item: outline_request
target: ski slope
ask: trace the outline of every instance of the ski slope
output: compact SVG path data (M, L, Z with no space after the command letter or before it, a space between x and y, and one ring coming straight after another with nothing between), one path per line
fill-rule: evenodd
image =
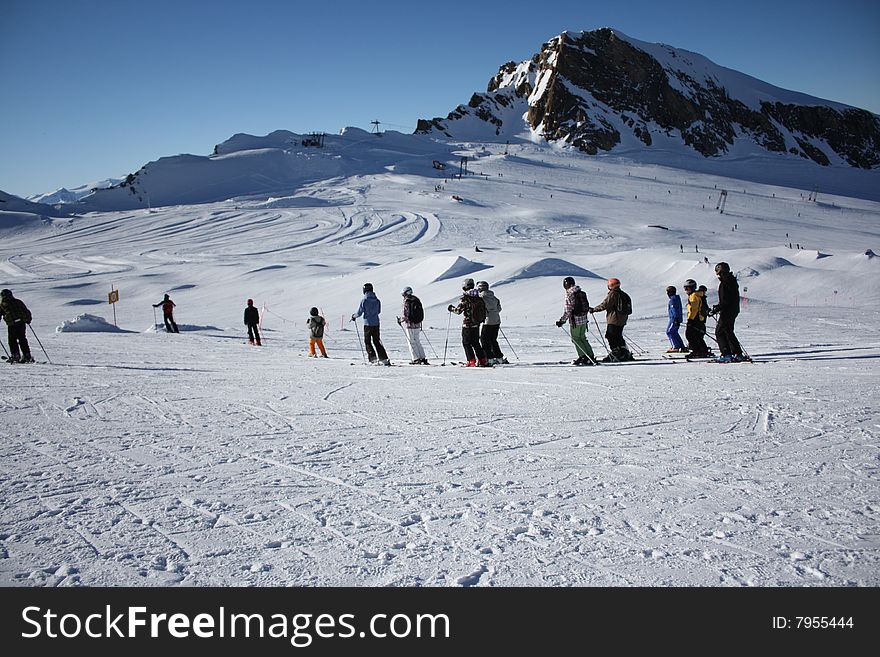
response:
M395 170L392 156L362 153L363 167L345 159L331 178L303 177L285 193L250 194L207 203L154 206L32 221L0 213L0 280L27 303L52 364L4 367L0 533L0 584L31 586L120 585L617 586L877 586L878 577L878 388L880 264L880 203L849 196L808 196L812 189L768 185L611 156L591 158L535 144L502 145L453 144L446 173L430 168L433 150ZM737 366L665 360L666 287L694 277L715 295L714 263L729 261L745 297L736 332L757 363ZM582 369L559 363L576 357L566 335L553 324L563 310L562 278L571 273L596 305L613 275L633 298L635 312L625 332L639 362ZM466 276L489 281L502 303L503 348L512 365L482 370L460 368L459 322L445 311ZM383 337L395 368L366 367L350 317L368 280L383 303ZM394 322L406 284L425 304L430 367L409 366L404 336ZM306 359L308 309L316 305L328 319L328 360ZM264 308L264 348L248 347L241 317L248 297ZM178 336L155 331L152 306L167 292L177 304ZM111 285L120 291L117 332L83 314L113 319L106 301ZM461 180L443 177L467 154L471 176ZM599 356L605 354L594 323L588 338ZM724 215L715 210L721 189L729 191Z

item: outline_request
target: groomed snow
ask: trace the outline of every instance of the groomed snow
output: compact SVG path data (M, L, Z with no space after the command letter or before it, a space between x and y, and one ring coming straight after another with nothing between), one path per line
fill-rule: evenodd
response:
M448 181L429 165L392 174L373 160L339 178L304 183L292 191L204 204L109 212L15 228L15 240L0 239L0 278L28 304L53 365L7 366L0 401L0 585L387 585L410 586L577 585L878 586L878 455L879 261L865 250L878 251L880 203L820 193L818 203L806 200L811 189L775 187L614 158L588 158L550 148L517 145L508 157L498 145L473 144L455 151L471 153L473 177ZM665 287L694 277L716 296L712 265L723 258L739 273L745 301L737 330L755 365L692 364L665 360ZM581 369L558 363L576 356L567 336L553 324L563 309L562 271L568 262L594 305L603 298L606 277L620 277L636 308L625 334L640 353L635 364ZM446 313L465 275L490 281L502 303L503 348L512 365L482 370L460 368L459 321ZM383 301L382 335L396 368L364 366L351 315L368 280ZM105 299L111 285L119 289L118 324L133 333L54 333L71 314L71 300ZM425 302L429 366L410 366L403 333L394 323L406 284ZM306 318L314 305L328 318L328 360L306 358ZM164 292L172 295L183 334L145 331ZM248 297L264 310L264 347L248 347L241 317ZM730 190L725 215L714 210L721 188ZM598 355L605 354L593 324L589 338ZM109 305L89 310L110 319Z

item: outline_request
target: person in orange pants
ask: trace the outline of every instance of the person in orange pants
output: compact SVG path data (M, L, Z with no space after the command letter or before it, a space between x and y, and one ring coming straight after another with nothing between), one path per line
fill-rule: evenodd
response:
M320 349L322 359L328 357L323 343L323 337L326 321L319 313L317 307L312 307L310 311L310 316L307 322L310 334L309 347L309 357L316 357L316 346Z

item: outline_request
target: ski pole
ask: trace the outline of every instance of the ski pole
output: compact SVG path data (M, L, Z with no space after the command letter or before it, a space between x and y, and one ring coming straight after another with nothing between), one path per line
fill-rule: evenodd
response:
M647 351L643 348L630 337L627 337L626 340L632 345L636 347L637 352L639 352L641 356L642 355L647 354Z
M29 329L30 328L33 335L36 339L48 361L51 365L52 362L47 353L42 343L39 338L30 324L28 324Z
M7 359L8 359L11 357L8 350L7 350L5 344L4 346L1 340L0 342L0 346L2 346Z
M563 326L558 327L569 337L567 338L573 342L570 332ZM598 363L595 358L591 357L587 354L585 353L586 358L591 361L592 365L598 365Z
M365 365L367 361L366 356L364 349L364 346L361 341L358 325L356 319L351 319L355 324L356 331L357 335L357 339L360 349L362 353L362 358Z
M403 332L407 343L411 353L414 360L413 351L413 346L409 336L406 328L402 325L401 321L398 321L398 324Z
M429 339L426 332L425 332L423 328L420 327L420 329L425 338L426 341L431 349L433 354L434 354L434 358L437 358L438 356Z
M600 338L604 348L610 357L611 353L606 343L600 327L596 318L594 314L591 313L592 317L593 318L597 328L597 332Z
M449 333L451 322L451 317L452 313L450 310L448 313L448 321L447 326L446 339L444 349L443 362L440 364L445 366L448 344L449 337Z
M158 323L155 306L153 307L154 317L154 331L158 332Z
M513 353L517 360L520 360L518 356L507 338L500 326L499 325L499 330L510 348L512 353Z

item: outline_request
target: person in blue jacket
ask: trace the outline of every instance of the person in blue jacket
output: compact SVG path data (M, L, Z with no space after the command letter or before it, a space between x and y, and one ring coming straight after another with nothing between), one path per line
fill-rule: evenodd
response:
M666 291L669 298L668 305L668 310L669 322L667 327L666 334L670 342L671 346L666 353L681 353L689 351L685 347L679 332L683 317L682 306L681 300L674 286L667 286Z
M379 315L381 311L381 303L375 294L371 283L366 283L363 287L364 295L360 303L357 313L351 316L351 321L355 321L359 317L364 316L364 342L370 363L378 363L382 365L391 365L380 338L380 324Z

